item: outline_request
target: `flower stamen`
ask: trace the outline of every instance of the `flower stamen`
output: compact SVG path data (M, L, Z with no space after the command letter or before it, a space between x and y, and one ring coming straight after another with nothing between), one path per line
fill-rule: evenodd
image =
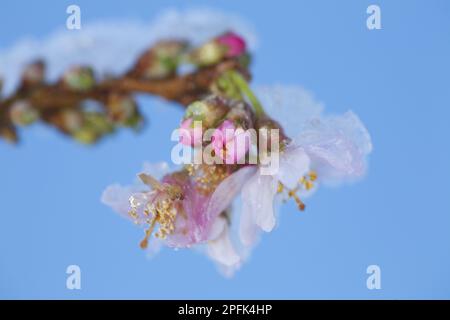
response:
M314 171L310 171L308 174L299 179L297 186L293 189L289 189L283 184L280 181L278 182L277 193L283 193L286 189L288 198L293 198L297 205L299 209L299 210L304 211L306 206L305 205L298 195L297 192L303 189L307 191L311 190L314 186L313 182L317 180L317 173ZM285 201L287 200L286 198Z
M230 174L225 165L195 165L191 164L186 166L185 167L188 173L194 180L196 185L196 189L203 194L209 194Z
M153 199L145 204L144 215L149 218L144 221L150 226L145 232L145 237L140 243L140 247L144 249L148 247L148 240L152 235L157 223L158 225L158 229L154 235L157 238L164 239L169 235L173 233L175 229L175 221L178 211L181 209L180 202L183 198L183 194L181 189L179 186L166 183L162 183L150 176L145 174L140 174L139 177L143 182L151 187L157 193L151 198ZM131 196L129 200L131 208L128 214L138 223L139 214L136 210L144 204L135 196Z

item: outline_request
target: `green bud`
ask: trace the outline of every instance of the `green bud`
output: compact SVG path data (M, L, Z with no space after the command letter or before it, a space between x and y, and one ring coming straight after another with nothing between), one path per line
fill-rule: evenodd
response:
M86 144L91 144L95 143L98 139L99 137L96 131L92 128L86 127L84 127L74 132L73 136L75 140L81 143Z
M26 126L31 124L35 122L39 117L39 112L31 106L29 102L24 100L16 101L11 107L10 112L10 117L13 123L20 126Z
M129 74L130 76L138 78L156 79L165 78L174 74L183 55L187 47L187 43L182 41L160 41L151 48L144 52L139 58Z
M110 133L114 131L114 127L113 125L107 118L104 114L95 112L86 112L85 114L84 112L85 125L92 129L100 135L102 135Z
M232 121L236 125L234 126L242 128L246 130L250 128L253 128L254 124L254 116L251 108L246 102L239 100L241 101L234 101L232 102L230 111L226 114L225 119Z
M136 113L131 117L127 119L124 123L124 126L132 128L136 131L138 132L139 131L143 128L145 122L142 116L138 113Z
M191 57L191 61L195 64L202 66L207 66L219 63L225 56L226 53L224 47L220 45L217 41L213 40L204 44L200 47L193 51Z
M229 109L227 105L225 100L217 96L211 96L203 100L194 102L189 105L186 111L184 119L192 118L195 121L202 121L203 127L208 128L214 127L225 115Z
M111 94L108 99L107 107L108 111L108 116L110 120L114 123L121 125L132 127L137 127L141 117L138 113L137 105L135 101L131 96L122 94Z
M62 127L64 131L73 133L81 129L83 125L84 122L82 113L80 111L72 109L66 109L61 112L60 117L61 121L60 119L61 127Z
M74 67L64 73L63 78L63 83L69 88L73 90L85 91L91 89L95 84L94 74L92 69L88 67Z

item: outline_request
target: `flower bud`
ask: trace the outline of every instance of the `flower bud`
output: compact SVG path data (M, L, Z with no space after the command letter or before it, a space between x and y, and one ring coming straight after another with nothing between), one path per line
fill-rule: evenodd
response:
M222 45L225 49L225 56L228 57L236 57L241 55L245 53L246 51L246 44L244 39L238 35L232 32L226 32L226 33L222 35L217 38L217 42Z
M232 121L226 120L214 131L211 142L216 155L217 155L224 160L226 164L235 164L239 162L247 153L250 147L251 141L251 137L250 133L246 131L242 128L235 126Z
M259 131L264 130L265 130L267 134L266 139L266 145L270 146L272 145L271 136L271 130L278 130L278 136L279 140L276 145L280 145L280 149L287 145L290 141L290 140L285 134L283 129L279 123L274 120L267 117L261 117L263 118L259 118L256 122L256 127Z
M124 126L131 128L138 132L143 128L145 124L145 120L142 116L137 110L135 114L134 114L129 118L128 118L124 124Z
M81 129L84 123L82 113L76 110L70 109L64 109L59 115L58 120L59 126L64 132L73 133Z
M9 125L1 125L0 123L0 136L8 142L13 144L17 143L18 139L16 130L13 126Z
M215 40L211 40L198 48L192 52L191 57L191 61L195 64L202 66L206 66L213 65L218 63L225 57L226 51L224 47L219 43Z
M233 123L237 127L239 127L245 130L249 129L254 127L254 115L252 109L246 102L242 101L233 101L231 105L230 111L226 114L225 118Z
M117 123L123 124L136 113L137 106L134 100L130 96L121 94L113 94L109 95L107 104L108 114L109 117L112 122Z
M110 133L114 131L114 126L104 114L95 112L85 112L84 114L85 126L87 126L91 128L101 136L102 135Z
M99 137L97 133L93 128L85 127L80 129L73 133L73 138L77 141L83 144L91 144L95 143L98 139Z
M78 66L70 69L65 72L62 79L62 83L68 88L74 90L83 91L91 89L95 84L94 74L92 69L89 67Z
M206 66L216 64L225 58L231 58L238 57L242 55L246 52L246 44L243 38L232 32L228 32L224 34L219 36L214 39L207 42L192 52L191 57L191 61L196 64L202 66Z
M137 62L128 75L137 78L156 79L165 78L174 74L175 73L182 55L187 47L187 43L183 41L177 41L174 40L170 41L161 41L155 44L153 47L146 51L139 57Z
M228 102L224 99L218 96L210 96L203 100L194 102L189 105L186 111L184 119L189 119L190 117L194 121L201 121L203 129L207 129L215 126L226 114L229 110L229 107L227 105Z
M124 126L133 128L139 130L143 125L144 121L141 115L138 110L137 105L135 101L131 96L123 94L111 94L108 98L107 106L109 119L114 123Z
M39 117L39 112L31 106L29 102L25 100L21 100L14 102L9 111L10 113L10 117L13 123L20 126L26 126L31 124L36 121Z
M44 82L45 74L45 64L42 60L38 60L34 62L27 65L24 70L22 74L22 87L26 87L26 88L35 86L43 83Z
M191 118L182 121L179 130L179 140L183 145L196 147L201 145L202 141L202 126Z
M173 58L178 59L183 52L187 49L188 45L189 44L185 41L177 40L170 40L168 41L161 41L156 43L153 48L154 51L159 58Z

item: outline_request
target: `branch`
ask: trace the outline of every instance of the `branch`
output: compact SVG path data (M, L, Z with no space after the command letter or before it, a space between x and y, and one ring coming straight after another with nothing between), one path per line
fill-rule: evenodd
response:
M154 71L160 73L162 67L166 69L166 60L158 59L158 50L164 47L166 53L168 48L172 50L177 50L176 65L178 64L182 53L180 48L184 48L185 44L172 41L158 43L142 55L131 70L118 77L105 79L96 83L92 80L92 84L86 88L69 87L65 73L58 82L51 84L46 83L41 79L37 84L35 78L43 77L44 62L37 62L24 72L24 77L28 76L31 80L23 79L17 91L10 96L0 101L0 136L12 142L17 142L17 118L22 119L26 122L35 115L41 120L57 128L63 133L72 136L83 143L93 143L103 136L114 131L118 125L133 127L137 128L142 122L141 116L132 96L141 93L155 95L170 101L176 102L185 107L192 102L200 99L211 92L212 85L218 77L228 70L236 70L242 73L245 77L250 78L249 74L242 61L241 57L231 57L221 56L214 64L206 66L199 64L196 70L188 74L176 75L176 67L165 71L164 77L146 77L145 72ZM86 111L83 104L87 101L95 101L100 105L102 110L98 112ZM189 52L191 59L195 58L199 49ZM89 71L92 79L94 74L90 68L84 68L81 72Z

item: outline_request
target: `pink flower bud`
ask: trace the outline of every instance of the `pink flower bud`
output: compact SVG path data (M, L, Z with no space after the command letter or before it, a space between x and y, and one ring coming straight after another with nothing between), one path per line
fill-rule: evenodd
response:
M245 53L246 51L246 44L244 39L238 35L232 32L228 32L218 37L217 40L219 43L227 48L226 56L229 57L236 57L241 55Z
M213 148L215 152L220 158L224 160L226 164L235 164L245 156L248 151L250 147L250 134L241 128L236 128L234 124L230 120L226 120L214 131L212 138L212 142Z
M202 127L200 122L195 121L195 123L191 117L187 119L182 121L179 130L179 140L183 145L192 146L197 146L201 145L202 141Z

